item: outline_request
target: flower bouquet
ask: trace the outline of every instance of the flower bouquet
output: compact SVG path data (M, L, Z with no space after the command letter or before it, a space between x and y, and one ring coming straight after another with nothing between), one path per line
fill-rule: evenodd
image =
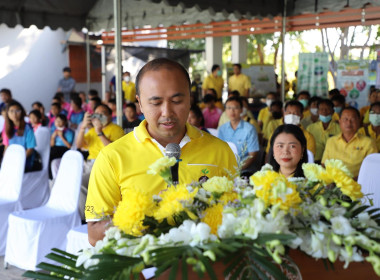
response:
M112 224L106 232L104 239L97 242L95 248L85 249L77 256L55 249L47 257L64 265L54 265L42 263L37 266L51 274L27 271L24 276L39 279L137 279L145 268L156 267L155 276L164 279L194 279L191 273L196 273L197 277L211 279L288 279L289 273L296 280L299 273L297 267L289 256L289 248L297 249L316 259L321 259L331 264L338 260L344 262L345 269L352 262L369 262L376 274L380 276L380 219L379 209L372 209L362 203L364 198L361 188L341 161L335 160L326 161L325 168L316 164L303 164L305 178L287 178L271 169L271 165L266 165L247 180L231 174L227 177L215 177L199 182L175 186L171 185L170 166L175 165L175 159L164 157L151 166L148 172L154 176L161 175L168 184L167 188L151 198L140 189L131 189L116 208Z

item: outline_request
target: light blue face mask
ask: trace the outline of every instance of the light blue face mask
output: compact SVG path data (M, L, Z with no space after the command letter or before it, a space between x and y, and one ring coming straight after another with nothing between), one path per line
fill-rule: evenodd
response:
M222 71L220 70L217 71L217 76L221 76L222 75Z
M327 123L331 121L332 119L332 115L322 116L324 115L319 115L319 118L323 123Z
M334 107L334 111L338 114L340 114L341 110L342 112L342 107Z
M308 105L308 100L306 99L302 99L298 101L304 106L302 107L306 108Z

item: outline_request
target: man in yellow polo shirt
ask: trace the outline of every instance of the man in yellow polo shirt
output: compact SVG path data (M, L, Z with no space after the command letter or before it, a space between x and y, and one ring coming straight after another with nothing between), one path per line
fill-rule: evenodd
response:
M206 172L209 177L227 175L226 169L232 171L237 164L235 157L227 143L186 123L190 109L190 81L187 71L178 63L165 58L159 58L149 62L141 69L136 79L137 99L146 118L134 131L103 149L100 153L94 165L90 179L89 190L86 205L86 219L88 223L89 240L92 245L104 237L104 232L109 219L101 220L100 214L112 217L114 209L122 199L124 194L128 188L139 188L152 196L167 188L167 184L160 176L146 174L149 166L164 155L165 146L170 143L178 143L181 148L181 160L179 164L179 183L184 184L199 180Z
M320 162L322 158L326 143L329 138L338 134L341 132L339 124L333 121L332 120L332 116L334 112L334 105L331 100L327 99L323 99L319 101L318 106L319 121L309 125L306 130L313 135L315 139L316 145L316 153L314 159L315 162Z
M234 74L229 78L228 83L228 92L233 92L231 91L237 90L240 94L240 95L244 97L248 97L251 86L251 82L249 77L241 73L241 68L242 68L241 64L234 64L233 66L233 70Z
M221 69L219 65L215 64L216 65L213 65L211 70L211 74L206 77L202 85L202 90L203 96L205 96L207 92L208 89L213 89L216 91L217 95L217 101L221 101L222 96L222 92L224 85L224 81L222 77L221 78L222 73Z
M356 108L350 107L345 107L341 113L339 123L342 132L339 134L328 139L322 159L322 164L329 159L338 159L342 160L354 177L357 178L360 168L362 162L367 155L378 152L375 141L369 137L359 134L358 130L360 126L360 113Z
M132 103L136 102L136 91L135 84L131 81L131 77L130 72L127 71L123 73L122 89L124 93L124 98L127 104L128 103Z

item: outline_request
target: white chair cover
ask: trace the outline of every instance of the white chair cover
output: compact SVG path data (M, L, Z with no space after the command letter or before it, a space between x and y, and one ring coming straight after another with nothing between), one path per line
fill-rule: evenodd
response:
M308 163L314 163L314 156L312 152L308 150L307 151L308 159Z
M3 116L1 114L0 116L0 134L3 130L5 121Z
M3 159L2 168L0 171L0 256L3 256L5 252L6 240L8 225L8 215L15 211L22 210L19 201L19 196L24 172L26 155L24 147L20 145L15 144L9 146L6 151Z
M63 156L58 174L49 199L46 205L37 208L15 212L9 215L9 224L5 257L5 262L27 270L35 270L37 264L42 261L51 262L43 257L53 248L58 248L64 250L66 247L66 235L70 229L80 225L81 223L77 209L83 166L83 157L78 151L67 151Z
M78 254L79 251L87 248L91 248L93 246L89 243L88 238L88 233L87 224L86 224L79 226L72 229L68 232L67 237L67 242L66 251L73 254Z
M218 137L218 130L216 129L211 128L207 128L207 129L211 135L216 136L214 137Z
M237 161L239 156L238 154L238 150L236 146L233 142L227 142L229 146L233 152L236 158Z
M380 160L380 152L375 154L371 154L366 157L363 161L359 172L358 179L358 183L361 184L363 194L371 194L369 198L373 199L373 208L380 208L380 186L379 182Z
M37 145L35 149L40 154L42 161L42 167L43 167L41 171L29 172L24 175L20 199L23 209L29 209L33 208L38 207L46 203L49 198L50 191L49 184L49 176L48 174L50 150L50 132L48 128L39 126L35 133L36 143Z

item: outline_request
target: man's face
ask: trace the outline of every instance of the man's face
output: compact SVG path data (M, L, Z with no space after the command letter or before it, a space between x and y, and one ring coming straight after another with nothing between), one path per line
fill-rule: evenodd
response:
M1 92L0 95L2 102L7 103L9 102L11 98L10 97L7 93Z
M318 108L318 114L324 116L328 116L333 114L334 112L333 108L332 108L328 105L325 103L321 103Z
M133 108L129 107L126 107L125 111L125 115L128 120L128 121L132 121L136 119L136 112Z
M351 110L344 110L341 115L339 122L341 130L343 134L355 134L358 130L360 126L360 120L355 111Z
M64 71L63 74L64 78L66 79L70 77L71 75L72 74L68 71Z
M162 145L165 146L169 143L179 143L185 135L186 131L185 125L190 111L190 94L188 82L183 73L177 69L170 69L163 68L153 71L149 71L144 74L140 82L140 96L136 96L147 123L147 128L150 135Z
M242 109L238 101L230 101L226 103L226 113L230 121L234 122L235 121L240 121L241 117L240 116L242 112Z
M60 108L54 105L54 106L51 107L51 111L52 115L57 116L60 112Z
M107 123L102 125L104 126L108 124L112 121L112 116L106 108L103 107L105 106L98 106L95 111L96 114L99 114L103 115L107 117Z
M302 114L301 111L298 106L294 106L290 105L291 106L287 106L286 111L285 109L284 115L290 115L288 114L296 115L302 118Z
M237 66L233 66L233 71L235 75L239 75L241 72L239 67Z

